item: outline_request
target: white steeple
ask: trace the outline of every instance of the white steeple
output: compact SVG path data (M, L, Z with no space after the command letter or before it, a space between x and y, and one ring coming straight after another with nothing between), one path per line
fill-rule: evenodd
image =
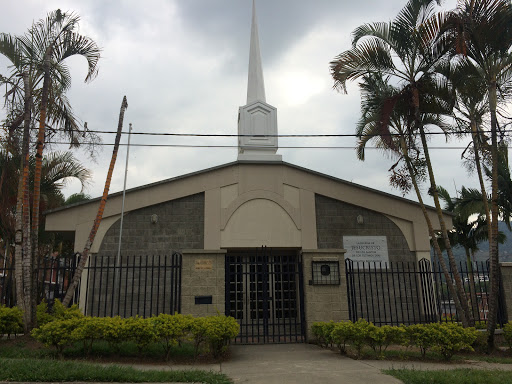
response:
M258 29L255 5L255 1L253 0L252 19L250 50L247 97L247 105L255 101L261 101L266 102L261 56L260 51Z
M239 151L238 160L257 161L282 161L282 156L276 154L278 148L277 129L277 112L276 108L266 103L265 91L257 23L255 1L253 0L251 36L250 47L248 80L247 99L247 104L239 109L238 129L239 139Z

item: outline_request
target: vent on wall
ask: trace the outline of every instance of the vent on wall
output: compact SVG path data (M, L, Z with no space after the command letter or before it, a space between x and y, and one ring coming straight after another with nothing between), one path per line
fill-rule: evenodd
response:
M340 285L340 276L339 261L325 261L312 261L312 279L310 282L311 285Z

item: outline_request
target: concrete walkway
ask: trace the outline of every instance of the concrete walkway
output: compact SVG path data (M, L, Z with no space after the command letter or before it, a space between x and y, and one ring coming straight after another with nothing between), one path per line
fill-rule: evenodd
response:
M354 360L327 349L323 349L315 345L307 344L276 344L272 345L239 345L231 346L231 357L228 361L218 364L175 365L145 366L132 366L138 369L161 369L166 370L189 369L198 369L225 373L236 383L263 383L267 384L280 383L293 383L358 384L362 383L383 384L399 384L401 381L382 373L382 370L393 368L399 369L436 370L462 368L512 370L512 364L494 364L477 361L459 364L449 363L413 362L370 360Z
M231 358L223 363L211 364L169 365L144 365L132 364L131 367L142 370L201 370L221 372L229 376L235 383L268 384L310 384L314 383L331 384L401 384L401 381L382 373L382 370L393 368L399 369L403 368L421 370L437 370L461 368L512 370L512 364L495 364L477 361L462 364L419 362L368 360L354 360L327 349L323 349L315 345L307 344L275 344L273 345L263 345L231 346Z
M365 383L396 384L402 382L392 377L382 374L379 368L374 368L362 362L338 355L329 350L324 349L308 344L285 344L277 345L233 346L231 360L221 364L221 371L233 379L235 383L263 383L270 384L293 383L354 384Z

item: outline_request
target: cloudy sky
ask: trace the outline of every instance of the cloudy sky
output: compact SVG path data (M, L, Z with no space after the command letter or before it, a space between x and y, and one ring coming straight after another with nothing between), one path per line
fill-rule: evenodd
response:
M123 94L127 96L129 106L125 116L125 131L131 122L135 132L236 134L238 106L245 104L252 0L154 0L140 1L68 0L19 0L4 2L0 16L0 32L23 34L33 21L45 17L47 12L59 8L76 12L81 16L80 31L95 40L102 50L98 76L92 83L84 84L86 69L85 59L74 58L69 61L73 78L69 97L76 113L93 130L115 131ZM256 0L267 102L277 107L279 134L353 134L359 114L360 97L357 84L350 84L347 96L333 91L328 63L339 53L350 48L350 34L353 29L366 22L391 20L405 4L405 0L361 0L357 2L326 0L305 1L291 0ZM237 156L236 148L134 147L130 149L128 188L234 161ZM283 149L278 150L284 161L366 186L397 194L388 184L388 169L393 162L377 150L368 150L366 162L357 161L354 149ZM438 182L453 192L462 185L475 186L475 182L461 166L461 149L432 149ZM106 145L93 162L85 151L76 154L93 172L93 180L86 192L94 196L101 195L112 149ZM169 138L154 136L132 136L132 144L236 145L236 138ZM333 139L280 139L280 146L335 146L354 147L356 140L352 137ZM124 145L120 150L110 192L122 190L126 150ZM465 144L437 139L431 143L436 147L459 147ZM78 191L79 186L70 182L65 191L66 195ZM445 1L443 9L454 7L455 0ZM115 135L104 135L104 143L112 143ZM0 74L6 71L6 62L0 60ZM52 148L66 150L67 145Z

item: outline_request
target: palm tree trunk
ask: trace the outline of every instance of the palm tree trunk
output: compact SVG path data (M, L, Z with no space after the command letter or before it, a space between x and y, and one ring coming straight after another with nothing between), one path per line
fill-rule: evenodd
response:
M26 334L31 329L27 326L29 322L30 311L27 307L26 292L27 294L26 276L32 272L27 267L27 256L30 257L31 250L30 237L30 220L29 197L29 156L31 111L31 90L28 73L24 73L23 76L25 97L24 100L24 128L22 142L22 152L20 168L22 170L18 184L18 189L16 211L15 254L15 267L16 297L17 305L22 309L24 316L24 329Z
M66 292L66 294L62 302L64 306L69 306L73 297L76 287L77 287L88 259L89 252L102 219L103 214L108 196L112 176L117 156L122 129L125 111L128 106L126 96L124 96L122 103L119 117L118 128L115 140L112 157L107 175L103 193L96 217L89 236L85 246L78 265L72 280Z
M39 249L38 238L40 215L39 216L40 200L40 191L43 153L45 137L45 127L50 85L51 81L50 74L50 60L52 51L51 47L46 50L43 66L44 73L39 122L38 136L36 146L33 199L32 206L32 223L31 227L32 245L32 251L29 255L30 259L27 258L27 267L30 271L30 275L27 273L25 277L27 286L26 307L28 324L25 326L31 329L35 326L36 320L36 296L36 292L37 280L35 272L36 260L39 255Z
M469 281L469 288L472 305L471 307L474 320L479 322L480 318L480 314L476 293L475 284L475 278L473 268L472 260L469 247L465 246L466 259ZM479 275L478 278L479 280Z
M463 325L465 327L474 325L474 321L471 310L470 310L460 274L458 270L449 239L447 230L439 200L439 196L430 158L425 134L423 126L420 123L419 127L420 133L420 137L422 144L428 171L430 183L430 191L433 197L437 214L446 251L447 251L448 259L452 272L461 305L463 311L459 314Z
M489 298L489 307L487 328L488 334L488 347L491 352L494 348L494 336L497 319L497 312L499 288L499 278L498 231L498 157L497 130L497 125L496 108L497 104L496 83L494 80L489 89L489 99L491 118L491 149L492 171L491 211L491 237L489 238L490 266L490 282L491 290Z
M405 142L402 139L402 153L415 191L428 228L429 234L432 240L432 245L433 245L435 254L438 255L438 259L446 281L447 287L454 302L457 313L462 313L462 309L461 304L447 266L443 257L442 252L436 240L436 234L422 198L421 192L417 183L416 174L409 158Z

